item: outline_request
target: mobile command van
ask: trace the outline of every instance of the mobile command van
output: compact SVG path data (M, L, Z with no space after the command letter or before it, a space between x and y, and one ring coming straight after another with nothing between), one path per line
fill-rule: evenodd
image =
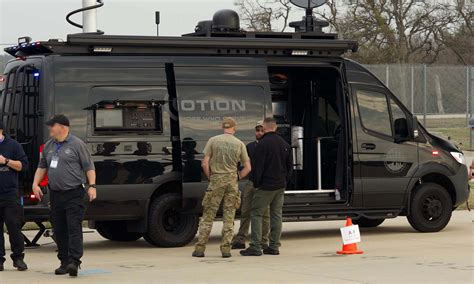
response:
M451 143L429 133L385 85L363 66L342 56L345 52L357 50L357 42L338 39L336 34L322 33L320 22L314 21L308 30L308 20L291 24L297 30L291 33L269 32L246 32L240 29L238 15L229 9L215 13L213 20L200 22L194 32L181 37L119 36L96 34L72 34L64 42L55 40L31 42L27 39L18 45L4 50L17 58L8 63L4 72L3 92L0 98L0 114L11 136L21 142L30 158L31 166L22 178L25 197L25 214L28 221L48 220L47 198L40 203L28 197L32 178L42 146L48 137L44 122L52 115L61 113L70 117L72 133L84 140L92 154L97 172L98 198L87 207L86 220L105 238L118 241L133 241L143 237L153 245L169 247L186 245L193 240L197 231L202 199L208 183L200 168L205 144L210 137L222 133L218 123L224 116L234 117L238 122L237 137L247 143L253 141L255 122L271 115L278 121L278 133L293 147L294 171L285 194L284 216L287 221L334 220L351 216L361 227L376 227L388 218L407 216L409 223L420 232L438 232L448 224L453 210L467 200L469 193L467 171L462 151Z

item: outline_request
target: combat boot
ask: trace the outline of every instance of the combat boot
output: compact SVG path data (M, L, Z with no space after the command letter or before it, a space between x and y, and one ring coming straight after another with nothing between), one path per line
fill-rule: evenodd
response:
M205 257L205 256L204 252L197 251L195 250L192 254L193 257Z
M246 247L245 243L234 242L233 244L232 242L231 249L245 249Z
M78 273L78 271L80 267L78 264L74 263L71 263L67 265L66 270L68 274L69 272L69 276L73 277L77 277Z
M28 269L27 264L22 260L24 259L18 259L13 261L13 267L17 268L17 270L22 271L26 271Z
M4 271L4 266L2 262L0 265L0 271Z
M270 255L278 255L280 254L278 249L274 249L269 247L267 247L263 249L263 254Z
M232 257L231 253L229 252L221 252L223 258L228 258Z
M244 250L241 250L240 253L242 256L261 256L262 254L263 253L259 250L257 250L251 247L248 248Z
M61 263L60 267L59 267L54 271L55 275L64 275L68 273L67 270L67 264L65 263Z

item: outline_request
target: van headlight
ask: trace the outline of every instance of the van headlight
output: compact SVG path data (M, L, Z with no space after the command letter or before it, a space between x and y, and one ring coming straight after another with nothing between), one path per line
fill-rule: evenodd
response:
M463 153L457 152L450 152L451 156L459 163L461 164L465 164L465 158Z

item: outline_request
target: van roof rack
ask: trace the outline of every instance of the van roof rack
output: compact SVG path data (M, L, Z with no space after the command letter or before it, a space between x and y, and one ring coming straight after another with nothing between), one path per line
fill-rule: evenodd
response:
M227 55L276 56L301 55L312 56L339 56L348 51L356 52L358 48L357 41L335 39L331 34L309 33L246 32L244 37L241 32L230 33L225 32L222 37L218 36L213 37L195 36L174 37L105 35L81 33L68 35L66 42L54 40L26 43L3 49L9 54L16 57L21 57L33 55L48 55L53 54L72 55L76 54L117 55Z

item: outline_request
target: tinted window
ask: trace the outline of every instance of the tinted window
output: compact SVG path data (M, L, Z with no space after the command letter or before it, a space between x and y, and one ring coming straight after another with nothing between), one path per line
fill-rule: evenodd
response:
M394 122L398 119L403 118L407 119L406 113L401 109L401 108L395 101L391 100L391 106L393 122Z
M387 99L385 94L371 91L357 91L357 98L359 107L359 111L363 127L368 130L372 131L389 136L392 136L392 131L391 124Z

